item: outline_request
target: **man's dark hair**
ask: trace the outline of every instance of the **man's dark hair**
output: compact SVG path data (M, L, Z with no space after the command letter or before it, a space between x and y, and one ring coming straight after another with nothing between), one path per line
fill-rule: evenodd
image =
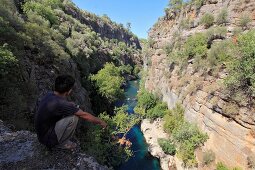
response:
M64 93L69 91L74 86L75 80L72 76L68 75L60 75L62 76L58 76L55 81L55 91L59 92L60 93Z

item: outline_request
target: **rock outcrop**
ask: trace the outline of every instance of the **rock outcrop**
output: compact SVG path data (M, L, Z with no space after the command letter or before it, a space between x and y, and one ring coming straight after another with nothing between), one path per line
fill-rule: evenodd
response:
M101 165L92 157L78 151L70 152L72 151L54 150L50 151L40 144L37 139L36 135L28 131L21 131L13 132L5 126L0 119L0 148L1 152L0 157L0 169L33 169L66 169L89 170L105 170L109 168Z

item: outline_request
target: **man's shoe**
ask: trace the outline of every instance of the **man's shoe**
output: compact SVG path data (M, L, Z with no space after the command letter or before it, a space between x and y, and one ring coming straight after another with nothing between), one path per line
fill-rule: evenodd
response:
M57 145L57 148L62 149L69 150L73 151L77 146L77 144L73 142L72 142L69 140L67 140L67 141L61 144Z

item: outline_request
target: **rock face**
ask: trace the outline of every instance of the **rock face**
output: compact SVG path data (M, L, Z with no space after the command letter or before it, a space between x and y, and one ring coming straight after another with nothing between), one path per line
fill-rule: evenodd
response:
M152 65L149 69L148 75L145 86L150 91L160 93L164 101L168 103L169 108L174 107L177 102L182 102L185 108L185 118L190 122L196 123L201 129L209 135L209 139L206 143L204 149L206 150L210 149L215 152L217 161L223 162L229 166L238 166L246 169L248 164L247 159L255 153L255 137L253 133L255 116L254 118L254 110L246 108L237 108L238 116L230 118L228 114L224 112L222 108L231 104L224 100L224 95L219 91L217 91L211 95L211 90L216 87L219 90L216 83L221 81L221 79L216 80L212 77L203 77L198 73L194 73L192 69L192 63L187 69L191 71L186 72L185 76L183 77L178 76L176 67L172 72L169 72L166 59L164 55L154 55L152 58ZM196 91L191 92L192 89Z
M217 1L207 0L202 7L198 9L193 6L187 6L177 15L171 15L160 20L150 31L149 35L153 42L152 48L154 51L150 56L146 56L151 58L151 62L147 68L148 74L145 84L146 88L150 91L156 93L161 96L164 101L168 103L169 108L174 107L177 102L182 103L185 108L185 117L189 122L196 123L200 129L207 133L209 138L202 150L207 150L211 149L216 155L216 162L222 162L228 166L233 167L240 167L244 169L249 169L248 161L255 153L255 137L254 133L255 125L255 108L241 105L238 106L227 98L222 88L222 80L228 75L224 69L217 76L205 75L201 72L198 72L193 69L193 62L189 60L187 68L181 73L177 65L169 64L168 58L162 48L176 40L174 37L177 31L181 39L185 40L189 36L197 32L206 32L205 28L198 24L202 16L207 12L212 13L216 19L218 13L225 7L228 11L228 23L225 25L228 31L226 39L231 36L234 28L238 26L240 16L244 13L248 13L252 20L249 25L250 29L255 26L255 20L254 16L255 8L255 2L250 0L246 1L228 0L224 1L218 0ZM182 28L180 22L190 17L193 21L193 26L188 28ZM199 170L204 168L199 163ZM227 112L231 109L231 113Z
M76 151L73 152L69 151L56 150L50 151L48 150L38 142L36 135L28 131L23 131L11 132L8 128L4 126L2 121L0 119L0 148L1 152L0 159L0 169L24 169L22 168L29 169L70 169L85 170L89 169L94 170L104 170L108 169L108 168L97 163L95 159L83 153Z
M168 135L163 131L162 124L162 120L159 119L151 123L150 120L146 119L142 121L141 125L141 129L143 133L147 143L149 144L149 151L151 154L151 155L160 159L160 165L163 170L170 170L168 169L174 170L175 168L175 164L174 157L170 155L165 154L161 147L159 146L158 141L159 138L168 138Z

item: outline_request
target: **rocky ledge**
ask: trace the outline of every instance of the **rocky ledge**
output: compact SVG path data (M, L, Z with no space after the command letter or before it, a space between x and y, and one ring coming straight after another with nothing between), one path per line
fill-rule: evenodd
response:
M163 170L170 170L168 169L174 170L175 168L175 164L174 157L170 155L165 154L161 147L159 146L158 141L159 138L168 138L168 136L164 131L162 126L163 124L162 119L158 119L152 122L150 120L146 119L144 119L141 124L141 129L147 142L149 146L149 151L151 154L151 155L160 159L160 165Z
M0 169L62 169L85 170L104 170L108 168L97 163L94 158L78 151L78 150L73 152L69 151L59 150L54 150L50 151L39 143L36 135L31 132L27 131L21 131L13 132L5 126L0 119L0 152L1 150L0 159Z

